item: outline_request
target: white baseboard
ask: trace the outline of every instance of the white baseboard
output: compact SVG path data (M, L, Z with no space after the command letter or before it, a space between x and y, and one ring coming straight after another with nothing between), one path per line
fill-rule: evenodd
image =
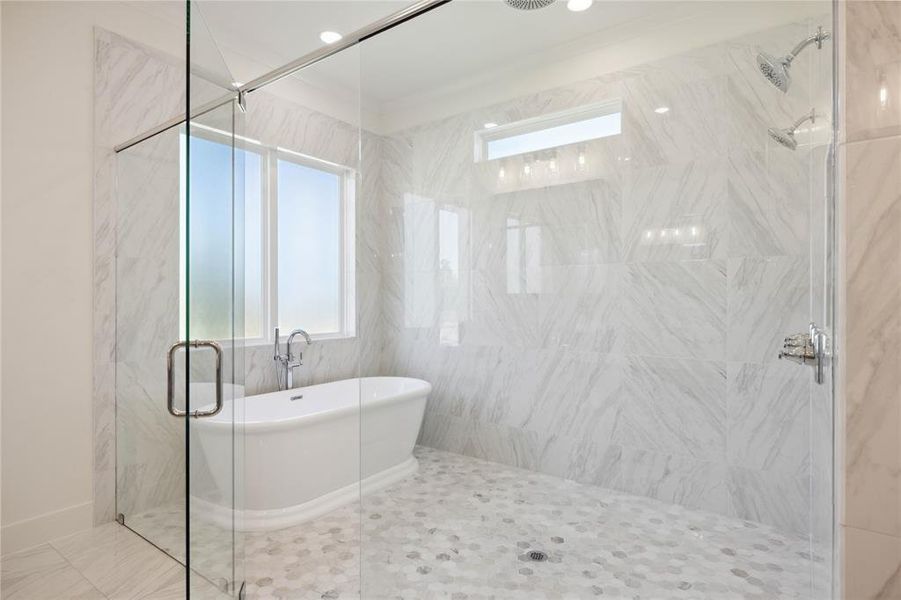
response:
M92 527L93 515L93 501L5 525L0 530L0 554L4 555L33 547Z

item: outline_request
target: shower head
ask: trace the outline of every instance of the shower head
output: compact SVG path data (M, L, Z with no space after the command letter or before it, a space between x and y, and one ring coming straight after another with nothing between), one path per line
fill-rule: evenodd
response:
M544 8L554 3L557 0L505 0L506 4L511 7L520 10L532 10Z
M810 44L815 44L821 50L823 42L831 38L830 33L819 27L816 34L803 40L788 54L777 58L765 52L758 53L757 62L759 70L767 80L784 93L787 93L791 83L790 68L792 62L801 51Z
M794 135L795 131L787 128L786 129L770 128L768 131L771 138L773 139L783 146L791 150L796 150L797 146L797 141Z
M795 135L799 127L807 121L815 122L815 113L812 109L811 112L799 119L789 127L785 128L769 128L768 132L771 138L783 146L793 151L797 149L798 142Z
M757 62L759 69L766 79L783 92L787 92L791 82L790 69L791 57L788 56L777 58L765 52L760 52L757 56Z

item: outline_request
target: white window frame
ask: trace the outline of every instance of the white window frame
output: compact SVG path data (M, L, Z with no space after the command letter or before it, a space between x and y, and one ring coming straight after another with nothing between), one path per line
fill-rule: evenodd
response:
M525 154L532 154L553 148L571 144L585 143L594 139L602 139L602 137L592 137L577 139L567 143L544 147L520 153L493 158L489 158L489 143L495 141L519 136L600 117L618 114L622 115L623 105L621 100L617 99L582 106L567 110L522 120L502 125L493 125L476 131L474 135L475 141L474 157L476 163L508 158ZM617 135L622 132L622 121L620 121L620 131Z
M192 127L191 136L203 137L211 141L231 145L234 138L241 144L237 148L260 155L261 170L261 253L261 323L262 337L242 338L244 346L261 346L273 344L278 314L278 161L282 160L337 175L340 183L340 216L341 220L340 261L342 271L340 279L341 317L341 330L333 332L311 333L313 340L342 339L353 338L356 334L355 226L356 182L356 171L350 167L327 161L279 146L268 146L256 140L195 123ZM288 326L279 324L283 330L279 333L284 337L294 328L304 328L303 323Z
M341 199L340 203L341 237L339 241L340 261L342 269L340 280L341 317L342 325L340 331L310 334L314 340L354 338L356 334L355 253L355 171L351 168L281 147L270 149L268 164L269 191L267 205L269 212L268 259L267 270L273 281L269 286L268 292L269 341L271 341L278 314L278 288L277 284L278 262L278 160L287 161L306 167L334 174L339 177ZM301 324L286 326L279 324L287 334L292 328L305 326Z

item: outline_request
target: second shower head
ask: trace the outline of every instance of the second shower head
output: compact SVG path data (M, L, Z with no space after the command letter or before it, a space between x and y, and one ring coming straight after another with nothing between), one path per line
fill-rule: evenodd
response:
M793 151L797 149L798 142L795 135L799 127L804 123L808 121L815 122L816 115L813 109L811 112L799 119L787 128L770 128L768 131L770 137L781 145Z
M801 51L810 44L815 44L821 50L823 42L830 38L830 33L819 27L817 33L802 41L786 55L779 57L763 52L758 53L757 62L759 70L768 81L784 93L788 92L791 82L790 66L792 62Z

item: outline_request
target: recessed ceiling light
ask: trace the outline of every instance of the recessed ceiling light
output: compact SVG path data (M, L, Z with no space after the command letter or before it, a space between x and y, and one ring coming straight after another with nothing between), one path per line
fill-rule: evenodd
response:
M336 32L332 31L324 31L320 33L320 37L321 41L327 44L332 44L342 39L342 35Z
M568 0L567 4L567 8L571 11L576 12L580 12L586 10L592 6L594 0Z
M486 122L488 123L484 123L484 128L487 129L493 128L498 126L498 124L493 122Z
M660 114L664 114L670 111L669 107L663 106L662 106L655 109L655 113Z

